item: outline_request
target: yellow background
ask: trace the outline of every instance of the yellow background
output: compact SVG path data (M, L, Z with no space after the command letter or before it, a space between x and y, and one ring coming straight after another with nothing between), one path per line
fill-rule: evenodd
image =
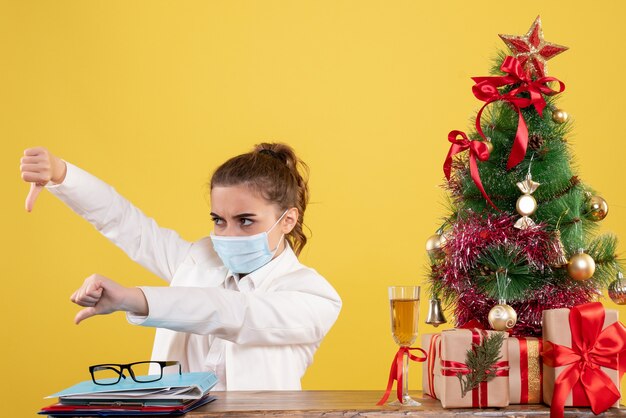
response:
M304 219L314 234L300 259L323 274L344 298L341 317L323 343L303 382L305 389L384 389L395 348L390 335L386 287L395 284L419 284L424 280L427 263L423 244L445 213L441 166L448 148L448 130L469 128L470 118L481 104L472 96L470 76L486 75L497 50L505 47L496 34L524 34L538 13L542 16L545 39L571 47L549 63L548 70L568 85L560 103L576 122L571 140L582 179L598 190L609 202L611 212L601 227L626 239L626 202L624 196L624 130L625 2L562 2L362 1L36 1L1 1L0 6L0 176L3 193L2 216L1 391L3 416L30 416L49 401L41 398L88 376L87 365L100 362L125 362L149 358L154 330L128 325L122 313L92 319L76 327L72 321L77 309L67 298L88 275L97 272L129 285L162 283L137 265L46 191L30 215L22 207L28 187L19 177L19 158L26 147L40 145L101 177L164 226L175 229L191 241L206 235L212 229L203 185L215 167L229 157L247 151L256 141L288 141L311 167L311 203ZM411 388L420 388L420 366L414 365L411 374ZM428 299L424 296L420 312L425 316ZM422 323L421 332L434 331Z

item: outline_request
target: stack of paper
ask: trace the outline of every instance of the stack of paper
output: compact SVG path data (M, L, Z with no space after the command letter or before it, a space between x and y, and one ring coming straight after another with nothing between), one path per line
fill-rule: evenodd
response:
M128 377L113 385L97 385L90 381L84 381L45 398L59 397L58 403L43 408L38 414L54 416L96 416L129 415L180 415L216 399L209 395L209 391L217 382L217 378L213 372L199 372L198 373L168 374L156 382L144 383L138 383Z

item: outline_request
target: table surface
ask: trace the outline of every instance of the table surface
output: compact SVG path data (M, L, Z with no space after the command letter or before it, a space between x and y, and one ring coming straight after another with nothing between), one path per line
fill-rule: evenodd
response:
M213 402L188 413L185 417L194 418L223 417L256 417L260 416L281 417L287 416L310 417L397 417L401 416L438 417L452 417L456 418L469 417L549 417L549 407L542 405L512 405L506 408L470 409L443 409L438 401L424 396L418 391L410 393L423 406L418 407L375 406L382 395L382 391L230 391L228 392L211 392L218 399ZM584 408L566 408L565 417L595 417L590 409ZM612 408L599 416L603 417L626 417L626 409Z

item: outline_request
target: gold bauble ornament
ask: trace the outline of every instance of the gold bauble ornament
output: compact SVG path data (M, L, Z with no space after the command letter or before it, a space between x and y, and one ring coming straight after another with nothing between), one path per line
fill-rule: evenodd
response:
M624 277L622 273L618 271L617 275L617 279L610 284L608 288L608 294L612 301L617 304L622 305L626 305L626 283L623 279Z
M552 117L553 121L559 124L563 124L564 123L568 120L569 116L567 112L561 109L555 109L552 113Z
M438 233L436 233L428 238L426 242L426 250L429 254L434 255L440 252L441 250L441 241L442 235Z
M449 254L451 251L450 247L447 245L450 238L451 238L452 234L451 230L445 230L441 235L440 241L441 249L445 254Z
M568 275L574 280L579 281L583 281L591 278L595 271L595 262L592 257L585 253L581 250L569 259L567 267Z
M443 231L440 228L436 233L428 238L426 242L426 247L427 253L431 256L435 257L439 257L443 255L446 250L446 244L450 235L450 231Z
M586 203L586 216L590 219L594 221L601 221L607 216L608 212L608 204L602 197L598 196L591 196Z
M494 146L490 139L481 142L486 143L490 156L494 149Z
M507 331L512 329L516 324L517 318L517 314L515 310L510 306L502 301L492 308L489 312L488 317L488 321L490 325L494 330L499 331Z

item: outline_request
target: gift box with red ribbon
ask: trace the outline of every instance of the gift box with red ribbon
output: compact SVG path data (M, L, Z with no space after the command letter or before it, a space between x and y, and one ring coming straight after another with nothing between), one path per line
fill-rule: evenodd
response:
M474 345L480 345L486 337L492 335L496 331L488 331L475 329L460 329L446 330L439 334L427 334L422 337L422 347L428 351L427 360L424 364L423 383L423 390L424 394L440 400L444 408L468 408L501 407L509 405L509 377L508 356L506 335L498 354L500 358L493 366L491 372L494 376L480 383L464 395L461 380L471 372L466 363L466 357L468 350L472 350Z
M543 353L544 401L551 406L551 418L563 418L565 406L590 407L596 415L612 407L618 407L620 396L620 378L626 368L626 329L618 320L618 312L614 310L605 310L601 303L594 302L567 309L552 309L543 312L543 332L544 348Z
M421 347L426 351L427 355L426 361L423 363L422 384L422 391L425 396L429 396L435 399L438 399L435 382L436 378L440 380L441 376L440 371L437 367L440 361L440 357L437 349L440 343L441 334L421 334Z
M542 339L533 337L509 337L507 343L508 347L509 371L510 404L538 404L543 402L542 385L543 381L542 374L542 366L541 353L543 348Z

